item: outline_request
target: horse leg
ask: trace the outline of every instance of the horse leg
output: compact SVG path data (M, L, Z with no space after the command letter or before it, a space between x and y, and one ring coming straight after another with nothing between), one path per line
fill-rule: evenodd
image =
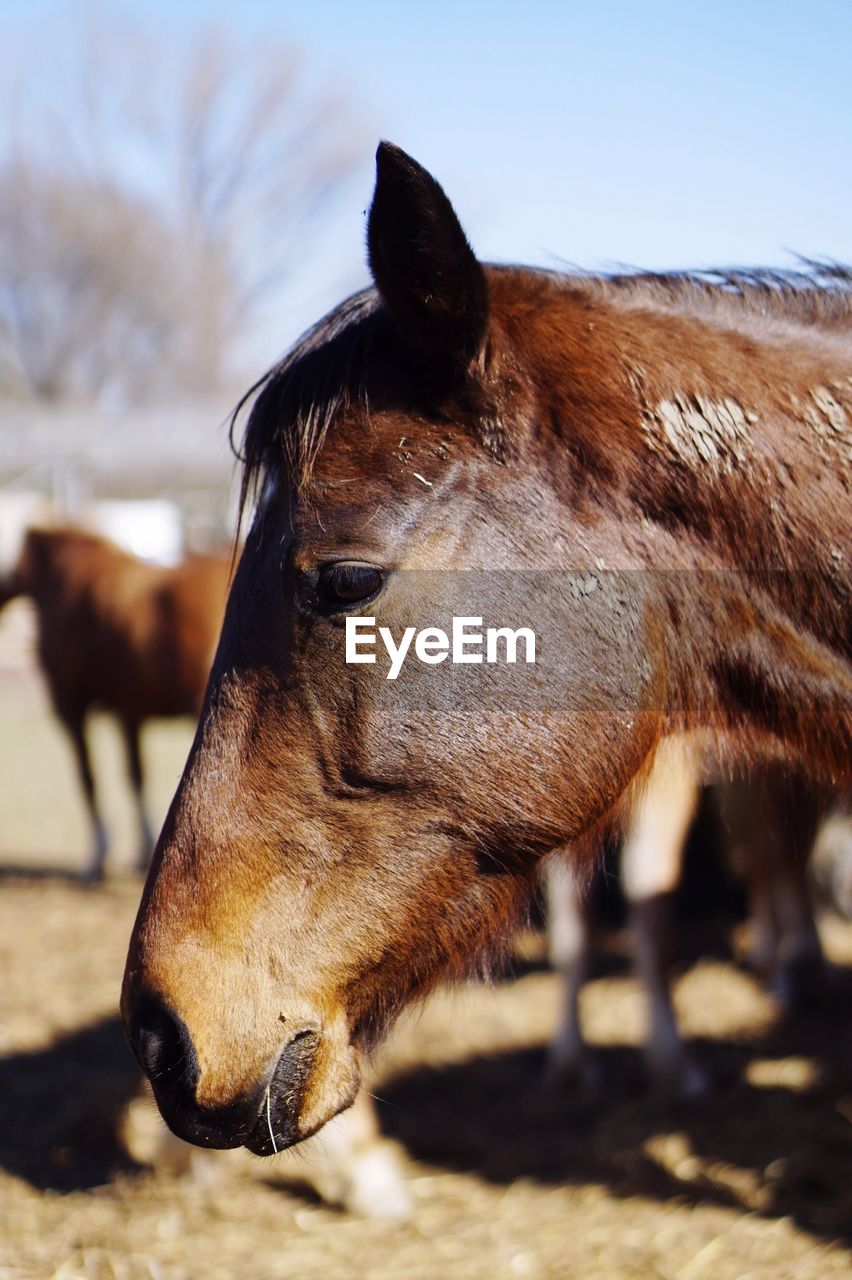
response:
M822 798L817 788L800 774L788 774L776 768L772 770L766 786L765 803L768 809L766 827L772 838L770 866L771 888L780 941L775 978L775 985L783 1001L791 1007L801 1006L812 997L822 994L826 973L822 949L815 921L807 875L807 860L815 839L823 806Z
M155 841L144 798L144 777L141 750L139 725L134 722L123 721L122 726L125 744L129 776L135 799L141 835L141 843L137 863L137 870L143 874L147 872Z
M594 1083L579 1024L579 993L588 976L590 954L588 921L577 881L567 861L558 853L545 861L542 873L542 880L546 902L548 950L551 966L563 978L562 1015L549 1047L547 1077L551 1083L578 1079L590 1087Z
M807 874L807 857L815 836L822 807L822 796L809 780L777 764L760 769L748 779L724 787L722 801L729 836L746 882L752 926L751 958L756 970L790 1006L821 990L825 974L823 955L813 913Z
M70 739L75 755L79 776L92 826L94 839L91 861L83 876L86 880L94 883L103 879L108 843L107 833L99 812L94 778L85 730L85 712L72 712L65 711L60 712L60 718Z
M373 1102L370 1095L362 1089L353 1106L325 1126L320 1134L301 1144L292 1158L292 1172L298 1177L309 1182L316 1192L326 1203L339 1206L364 1218L401 1221L411 1216L411 1204L402 1177L393 1144L382 1138ZM278 1171L286 1176L288 1160L286 1153L278 1162Z
M651 1073L659 1080L675 1087L683 1096L697 1096L707 1089L705 1074L691 1059L678 1032L667 973L674 928L674 891L680 877L684 842L696 807L698 787L694 765L678 740L669 740L660 746L648 781L632 814L622 848L621 863L623 888L629 905L635 969L648 994L650 1013L645 1052Z
M810 861L816 885L833 908L847 919L852 920L852 797L838 799L820 825Z
M751 842L740 850L741 869L745 880L751 928L749 951L751 967L766 985L772 985L776 979L781 946L780 931L773 891L771 853L761 841Z
M756 770L748 777L735 779L725 783L718 789L718 801L728 844L728 861L745 882L750 923L748 958L751 967L767 986L776 982L781 946L780 926L777 916L774 886L775 859L771 826L775 816L765 794L766 775L763 770Z

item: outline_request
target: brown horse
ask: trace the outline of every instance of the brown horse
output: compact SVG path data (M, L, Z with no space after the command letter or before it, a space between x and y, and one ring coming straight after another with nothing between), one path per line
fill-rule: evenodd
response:
M540 859L557 845L582 840L627 808L667 735L702 728L729 739L732 756L760 738L835 780L848 773L852 732L849 554L852 272L593 278L480 264L439 184L403 152L383 144L369 223L369 254L375 285L324 318L260 384L245 434L246 479L262 493L231 595L197 737L159 841L131 942L123 993L125 1027L171 1127L195 1143L271 1152L308 1136L355 1097L361 1053L380 1038L396 1011L446 977L488 966L525 907ZM484 621L535 633L535 663L486 661L462 644L449 662L445 632ZM347 655L351 614L386 628ZM393 681L380 643L414 650Z
M95 880L102 878L107 848L106 830L100 816L85 730L87 712L99 706L115 714L121 726L142 833L139 868L146 871L153 841L144 801L140 730L148 717L198 715L224 609L229 571L228 559L197 555L176 568L162 568L140 560L99 537L73 528L33 529L27 533L17 567L0 589L0 607L15 596L28 595L35 605L38 633L38 653L55 711L71 740L94 833L94 851L86 877Z

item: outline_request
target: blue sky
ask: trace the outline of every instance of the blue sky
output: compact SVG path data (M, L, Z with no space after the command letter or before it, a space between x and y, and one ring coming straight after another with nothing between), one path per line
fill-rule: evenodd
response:
M364 129L364 159L334 216L318 222L314 242L305 246L307 267L277 301L257 348L266 359L343 294L364 281L363 214L369 201L375 140L385 135L406 148L435 173L454 202L476 249L485 258L600 267L617 262L653 267L790 261L788 250L852 261L852 3L848 0L813 0L809 3L718 0L714 5L620 0L575 3L436 0L421 6L386 0L279 2L268 0L113 0L102 7L159 22L165 43L206 19L218 19L245 37L290 37L304 52L317 79L334 85L350 99ZM0 40L50 30L49 18L72 8L55 0L2 0Z

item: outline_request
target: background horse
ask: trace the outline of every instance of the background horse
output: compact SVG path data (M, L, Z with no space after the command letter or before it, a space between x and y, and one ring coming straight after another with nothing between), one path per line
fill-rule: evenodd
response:
M355 1098L361 1057L401 1008L439 981L490 964L526 907L541 859L559 844L587 842L628 807L666 737L699 729L730 739L733 756L762 736L835 782L848 773L852 735L852 656L848 570L852 303L847 272L828 272L824 281L755 273L710 282L694 277L588 279L480 264L439 184L401 151L381 146L368 246L376 287L352 298L315 327L262 384L245 433L247 484L260 480L262 497L234 583L196 741L155 854L130 946L121 1006L129 1036L170 1126L196 1143L272 1152L308 1136ZM343 626L351 613L375 617L394 635L468 615L535 629L541 658L533 667L454 666L427 650L391 683L381 665L346 662Z
M743 878L751 925L749 947L751 965L787 1009L802 1009L821 994L828 979L814 915L807 866L820 818L827 806L826 795L803 773L767 763L752 770L749 776L716 784L714 798L721 814L722 859ZM667 969L676 949L675 891L681 877L686 839L697 808L701 782L709 773L697 745L672 737L662 745L627 823L620 849L620 878L628 909L634 967L647 995L649 1010L644 1052L651 1075L662 1085L687 1097L699 1097L710 1085L703 1066L686 1047L679 1033ZM594 1067L587 1057L579 1015L579 994L590 973L592 936L589 901L573 869L570 849L559 851L544 863L543 881L548 911L548 945L551 964L564 978L563 1014L550 1045L548 1074L552 1080L595 1081Z
M139 869L146 870L154 840L145 808L140 733L145 720L154 716L198 715L224 608L230 561L220 557L196 555L174 569L147 564L100 537L72 528L32 529L27 533L16 570L0 587L0 606L19 595L30 596L36 611L39 661L47 682L53 707L72 743L94 834L94 850L87 874L90 879L102 878L108 841L100 814L86 736L87 711L97 706L113 713L121 726L141 829Z

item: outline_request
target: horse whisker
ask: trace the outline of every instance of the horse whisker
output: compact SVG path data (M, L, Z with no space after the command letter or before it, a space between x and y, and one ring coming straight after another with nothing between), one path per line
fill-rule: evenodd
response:
M268 1129L274 1153L278 1154L278 1149L273 1129L271 1118L271 1084L268 1083L266 1093L266 1116Z

